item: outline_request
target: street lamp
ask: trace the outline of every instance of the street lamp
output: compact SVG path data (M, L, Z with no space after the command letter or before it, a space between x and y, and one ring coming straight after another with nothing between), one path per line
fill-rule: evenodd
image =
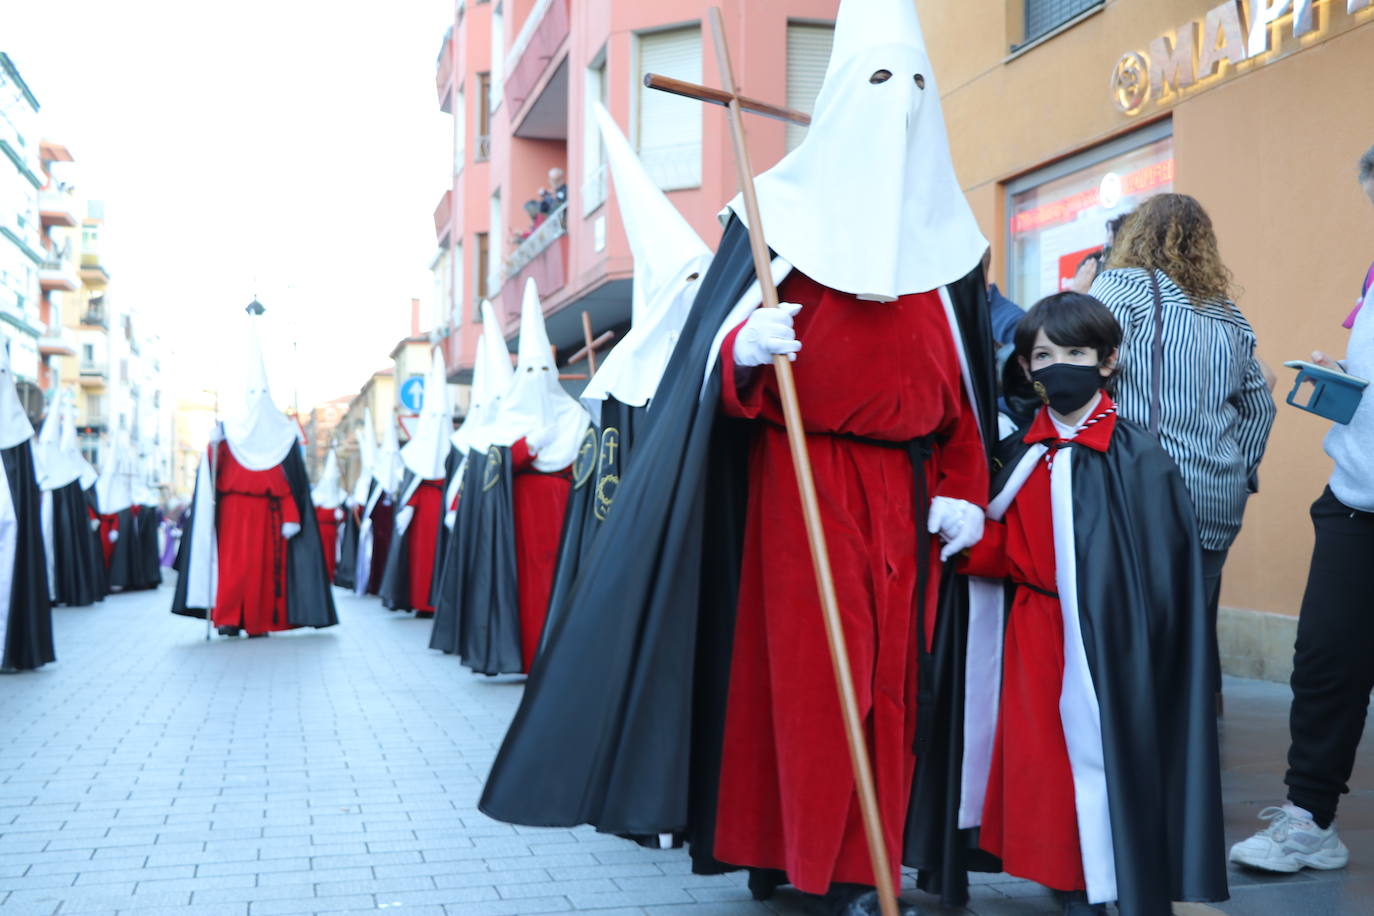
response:
M264 305L254 297L254 299L245 307L245 311L249 314L255 316L261 316L266 310Z

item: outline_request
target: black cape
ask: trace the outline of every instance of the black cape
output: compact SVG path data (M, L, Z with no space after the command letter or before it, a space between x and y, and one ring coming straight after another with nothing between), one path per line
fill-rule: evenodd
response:
M1118 416L1108 452L1071 446L1075 545L1079 610L1084 644L1099 705L1118 889L1118 908L1122 916L1169 916L1172 901L1218 901L1228 899L1214 692L1209 659L1214 658L1216 634L1208 627L1193 504L1175 464L1146 430ZM1005 479L1028 449L1020 434L1010 437L999 451Z
M341 588L351 590L355 589L360 527L357 508L350 505L346 502L344 506L344 518L339 527L338 536L339 540L338 555L333 584Z
M41 494L37 484L30 439L0 451L16 517L14 565L8 607L0 608L7 616L3 647L0 653L0 668L27 670L55 661L50 596L41 523Z
M332 592L328 581L319 529L310 495L310 483L300 448L291 448L282 464L300 519L301 531L287 542L287 620L294 627L324 628L338 623ZM193 557L192 542L195 525L205 523L188 510L178 562L179 573L171 610L175 614L202 619L206 618L207 608L188 606L186 571ZM199 479L191 507L198 505Z
M113 514L118 519L117 538L113 545L107 570L108 587L113 591L137 590L142 587L137 566L138 538L135 518L132 507L127 507Z
M398 536L395 525L397 516L404 508L398 498L391 520L391 530L378 591L383 606L392 610L411 610L409 579L409 537L404 534ZM414 472L406 469L397 493L406 494L415 478Z
M69 606L88 606L102 600L105 594L102 557L99 548L98 534L92 532L86 494L81 488L79 479L51 491L53 535L53 580L51 586L55 604Z
M159 535L162 519L162 512L160 507L152 505L142 505L134 518L137 540L134 552L135 587L141 589L153 589L161 585L162 580L159 544Z
M555 610L564 607L579 570L608 514L621 479L628 469L636 435L645 418L647 407L630 407L609 396L602 403L600 427L590 426L585 434L572 468L572 485L564 521L549 606L550 616L546 621L544 634L549 632Z
M441 508L440 522L434 550L434 573L431 579L431 586L428 598L430 606L436 608L436 616L441 593L442 573L448 552L448 543L451 533L446 521L450 505L448 495L455 475L463 468L461 455L456 448L451 448L446 458L442 491L444 502Z
M634 460L619 484L614 503L565 599L554 609L544 657L534 673L484 789L479 809L498 820L537 826L593 825L604 832L641 836L668 833L683 835L691 844L695 870L710 872L726 867L712 858L716 799L747 496L747 450L753 431L751 423L727 417L719 410L720 372L701 382L717 330L755 277L746 231L738 220L730 221L636 440ZM993 421L991 337L987 334L985 293L980 268L950 288L968 352L973 383L986 429Z

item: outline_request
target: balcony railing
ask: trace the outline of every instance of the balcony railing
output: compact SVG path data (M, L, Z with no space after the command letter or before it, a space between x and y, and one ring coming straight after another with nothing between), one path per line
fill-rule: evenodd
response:
M511 111L518 111L533 91L569 33L569 17L568 0L537 0L512 44L505 61L504 100L511 105Z
M509 280L559 239L566 234L566 217L567 205L564 204L550 214L548 218L525 239L505 261L502 277L503 281Z
M40 190L38 203L41 223L50 226L75 227L80 224L77 201L68 191L54 188Z
M453 71L453 47L452 42L453 30L450 26L441 45L437 61L436 86L439 101L443 110L447 112L451 94Z
M89 360L83 358L80 362L80 374L83 376L98 376L104 378L108 378L108 365L105 361Z
M45 291L75 291L79 286L81 281L77 272L70 262L59 259L46 259L39 266L40 288Z
M83 325L95 326L108 329L108 321L106 313L103 309L89 309L81 316L80 323Z
M101 264L97 253L82 253L80 270L82 280L92 287L103 287L109 281L109 273Z
M590 175L584 181L582 187L582 211L584 216L593 212L606 201L608 192L607 181L607 166L603 163Z
M474 162L480 163L489 161L491 154L491 139L490 135L477 135L476 140L474 158Z
M75 356L77 352L77 346L75 336L69 329L58 326L49 328L39 339L38 344L39 351L41 355Z

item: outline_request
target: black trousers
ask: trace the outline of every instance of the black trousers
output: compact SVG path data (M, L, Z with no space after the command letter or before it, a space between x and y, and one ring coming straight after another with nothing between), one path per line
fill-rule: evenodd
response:
M1374 596L1368 572L1374 565L1374 514L1356 511L1342 504L1328 487L1310 509L1316 537L1298 628L1291 685L1294 696L1290 714L1289 768L1285 778L1290 802L1310 811L1323 829L1334 819L1340 795L1345 794L1364 727L1374 677Z
M1219 646L1216 639L1219 611L1219 600L1222 582L1223 569L1230 549L1212 550L1202 548L1201 553L1204 586L1205 608L1208 621L1208 631L1213 643L1211 657L1211 678L1214 692L1220 694L1222 689L1222 677L1219 653Z

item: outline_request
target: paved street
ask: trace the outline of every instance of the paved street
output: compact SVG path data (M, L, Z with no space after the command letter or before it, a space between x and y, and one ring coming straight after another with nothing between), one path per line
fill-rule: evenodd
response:
M693 877L682 852L648 850L586 830L535 830L493 823L474 810L482 779L521 691L518 681L474 679L452 659L427 650L429 623L386 611L375 601L338 594L342 627L250 640L204 642L202 624L169 615L170 587L156 593L114 596L99 607L55 611L58 663L40 671L0 678L0 914L135 913L144 916L252 916L401 909L401 916L471 916L588 910L600 914L801 914L809 911L786 891L767 906L751 901L740 876ZM1258 806L1280 799L1286 689L1258 682L1230 681L1225 735L1229 840L1251 831ZM1351 796L1341 822L1355 862L1349 872L1265 880L1237 874L1226 914L1374 914L1374 791ZM1027 916L1058 911L1036 886L997 876L978 881L971 910L979 916ZM1366 754L1355 784L1374 789L1374 771ZM1178 913L1217 912L1196 906Z

